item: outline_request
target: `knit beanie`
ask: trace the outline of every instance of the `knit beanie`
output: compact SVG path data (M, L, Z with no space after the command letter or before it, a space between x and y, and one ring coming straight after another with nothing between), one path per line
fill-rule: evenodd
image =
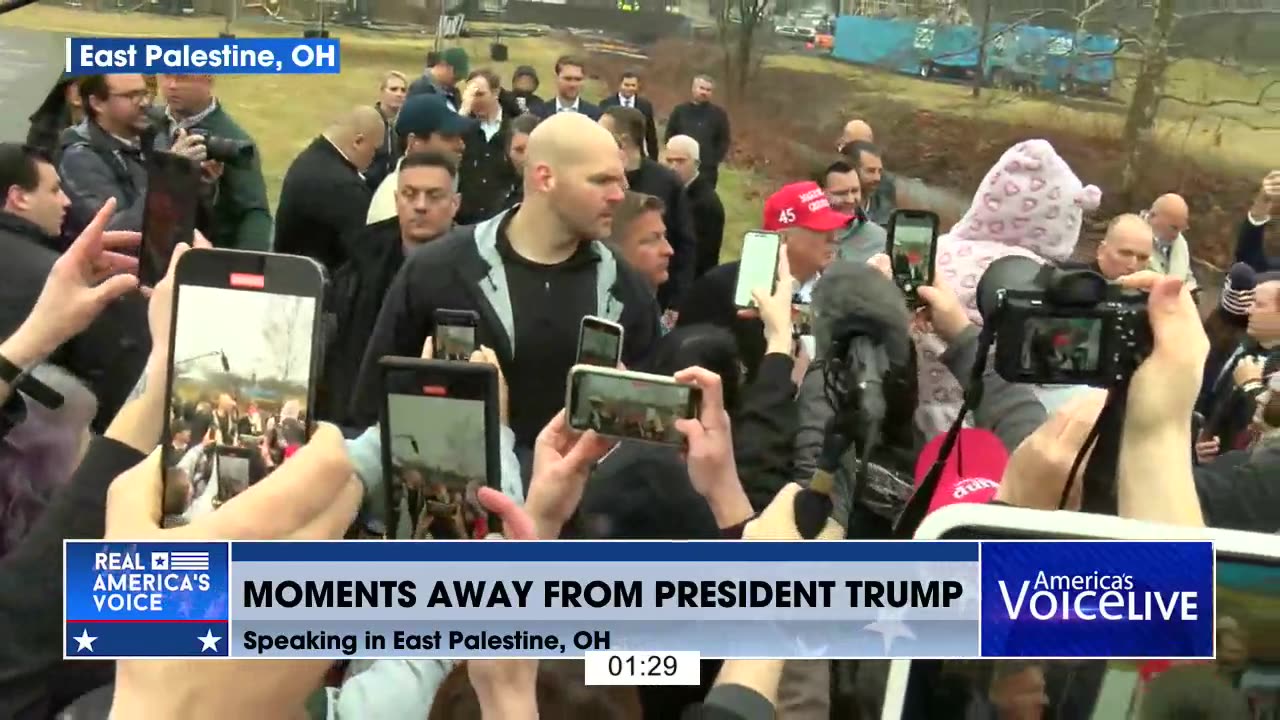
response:
M1220 308L1230 319L1247 321L1248 314L1255 301L1255 290L1257 283L1257 276L1252 267L1244 263L1237 263L1231 267L1225 279L1220 298Z
M1098 208L1102 193L1095 185L1084 185L1047 140L1035 139L1020 142L1006 151L985 176L964 216L938 243L936 270L956 294L974 324L983 322L977 307L976 292L980 278L992 261L1015 254L1041 263L1066 261L1071 255L1079 237L1084 212ZM917 425L928 437L946 430L955 419L962 400L961 386L939 359L946 346L933 334L918 337L920 404L916 419Z

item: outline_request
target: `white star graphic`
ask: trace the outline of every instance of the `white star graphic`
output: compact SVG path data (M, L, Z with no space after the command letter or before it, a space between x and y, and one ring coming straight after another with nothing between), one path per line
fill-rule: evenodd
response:
M212 629L207 629L206 636L198 637L197 638L202 644L201 652L209 650L217 651L217 644L221 639L221 638L212 634Z
M893 642L897 639L917 639L913 631L900 619L902 615L901 611L893 611L887 608L880 611L876 621L867 625L862 629L881 635L884 645L884 654L889 656Z
M80 636L73 637L77 644L77 652L86 650L90 652L94 652L93 643L99 638L89 636L87 632L87 628L84 628Z

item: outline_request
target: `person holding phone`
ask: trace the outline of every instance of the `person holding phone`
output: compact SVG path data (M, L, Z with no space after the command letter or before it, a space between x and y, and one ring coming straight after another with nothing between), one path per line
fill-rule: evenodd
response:
M658 334L651 296L643 279L605 244L625 188L625 171L613 136L581 113L560 113L540 123L530 136L524 177L525 202L476 226L457 228L409 256L389 288L362 361L350 415L360 426L375 423L382 402L379 362L383 356L417 357L427 337L435 334L435 314L439 310L471 311L478 316L475 341L494 350L511 390L511 426L520 447L531 448L539 430L563 405L568 370L575 363L580 319L591 314L624 326L623 362L635 365L650 349Z
M838 212L831 207L825 193L817 183L809 181L788 184L767 198L764 208L762 229L780 233L783 237L791 275L795 282L793 302L802 305L810 304L812 291L823 271L835 258L837 247L836 233L852 220L851 216ZM677 326L708 323L729 328L737 339L741 359L750 378L754 378L765 352L765 343L761 321L755 311L745 311L734 302L738 274L744 261L721 264L697 280L686 297L678 317ZM771 268L777 260L765 257Z

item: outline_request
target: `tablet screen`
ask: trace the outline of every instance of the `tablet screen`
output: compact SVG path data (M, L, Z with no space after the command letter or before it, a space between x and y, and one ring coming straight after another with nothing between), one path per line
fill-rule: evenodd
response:
M1280 704L1280 561L1253 559L1242 561L1220 554L1217 569L1217 660L1200 662L1186 661L1184 665L1198 664L1197 668L1175 667L1175 661L912 661L908 677L902 720L930 720L934 718L1037 718L1065 720L1139 720L1143 705L1165 707L1207 702L1219 707L1232 702L1249 708L1248 718L1267 718ZM1027 539L1016 532L965 529L944 533L945 540ZM1145 693L1150 682L1164 672L1173 672L1186 681L1152 685L1153 693Z

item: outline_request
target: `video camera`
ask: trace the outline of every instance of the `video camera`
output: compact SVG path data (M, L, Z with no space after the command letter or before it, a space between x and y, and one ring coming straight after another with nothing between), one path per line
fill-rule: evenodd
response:
M1011 383L1085 385L1109 389L1124 383L1151 351L1153 341L1147 315L1147 294L1113 285L1091 269L1042 266L1028 258L1006 257L991 263L978 284L977 301L986 326L994 331L996 372Z
M250 141L225 138L212 135L207 130L200 128L192 128L189 132L204 138L207 159L228 164L232 164L252 159L256 151L254 144Z

